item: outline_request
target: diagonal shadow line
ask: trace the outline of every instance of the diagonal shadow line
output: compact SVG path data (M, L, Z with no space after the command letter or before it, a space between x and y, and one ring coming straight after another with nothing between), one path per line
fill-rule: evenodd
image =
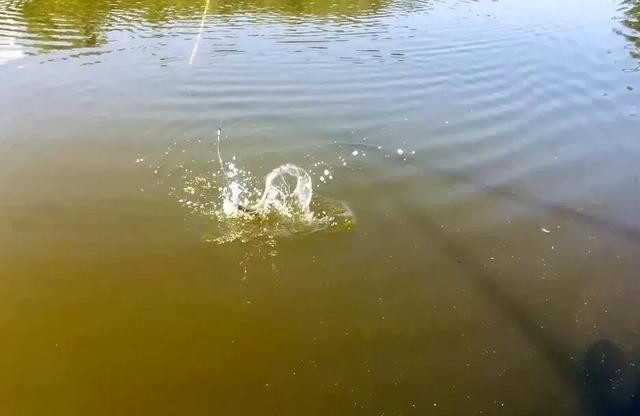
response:
M565 385L569 387L576 395L583 410L592 415L604 415L600 409L611 409L609 399L602 394L589 388L584 382L584 370L579 360L571 359L580 355L575 353L570 346L562 341L560 335L547 328L542 329L533 314L506 292L496 281L496 275L483 271L481 265L472 263L469 259L466 250L451 238L432 220L421 211L405 209L404 214L415 219L416 226L423 230L425 236L438 237L437 241L445 251L458 260L458 265L464 272L475 289L492 303L502 314L510 319L521 332L548 360Z
M514 189L508 186L502 185L482 185L473 180L470 175L440 168L431 167L421 169L426 174L434 174L451 181L462 182L480 191L494 195L520 203L528 207L532 207L585 223L593 227L604 230L633 243L640 243L640 228L597 217L583 212L573 208L557 204L527 195L519 193Z
M469 279L473 286L503 312L505 316L510 317L530 340L537 346L551 359L559 373L568 384L575 385L577 381L575 366L566 363L568 358L572 355L570 348L562 342L548 330L543 331L538 323L531 314L523 306L519 304L496 283L495 275L482 270L482 265L471 263L465 249L456 243L433 221L425 216L425 212L407 212L424 233L430 237L437 236L437 241L445 251L458 261L458 265Z
M560 216L569 218L613 234L635 244L640 244L640 227L621 223L595 216L576 209L547 201L531 196L518 193L516 189L506 185L491 185L481 184L474 180L472 176L462 172L435 166L428 166L413 164L412 166L419 172L425 175L433 175L449 181L463 183L480 192L500 197L526 206L553 213ZM373 143L347 142L340 142L340 146L347 146L355 148L366 147L377 151L377 147Z

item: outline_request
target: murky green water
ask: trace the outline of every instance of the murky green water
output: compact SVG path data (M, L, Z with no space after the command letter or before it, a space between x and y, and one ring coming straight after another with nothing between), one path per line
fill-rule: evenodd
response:
M157 0L0 0L0 415L627 415L640 414L640 184L640 3L603 0L535 1L437 1ZM222 196L236 180L256 203L266 174L287 162L308 171L313 184L312 221L301 227L295 216L225 217ZM222 125L221 156L228 169L222 172L216 152L216 130ZM320 222L329 212L338 223Z

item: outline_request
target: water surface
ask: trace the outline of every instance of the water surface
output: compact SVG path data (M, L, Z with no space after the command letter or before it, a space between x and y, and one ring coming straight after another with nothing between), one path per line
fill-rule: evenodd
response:
M640 184L640 3L633 1L543 1L285 0L209 1L179 0L100 1L68 0L0 0L0 413L20 415L120 414L331 415L520 414L637 414L640 383L637 362L640 355ZM206 209L195 209L184 201L217 201L218 186L191 195L193 182L220 173L215 146L218 126L223 125L223 158L249 173L256 186L275 167L290 162L311 173L314 199L343 202L353 215L352 226L301 235L250 234L250 238L217 239L228 230Z

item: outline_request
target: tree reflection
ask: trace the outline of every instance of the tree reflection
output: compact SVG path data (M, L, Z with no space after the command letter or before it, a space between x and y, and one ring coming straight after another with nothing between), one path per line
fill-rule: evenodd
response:
M640 1L636 0L624 0L622 3L626 9L623 21L624 26L629 30L621 34L630 42L636 47L631 52L632 56L637 59L640 59Z
M135 1L123 0L99 1L73 0L33 0L21 4L20 11L30 36L34 38L34 46L41 51L87 47L93 47L106 43L106 34L110 29L131 27L141 24L161 25L174 21L199 19L204 6L204 0L139 0ZM256 13L295 17L310 17L330 19L346 19L358 16L377 13L387 4L389 0L317 0L313 2L306 0L211 0L208 15L227 16L244 13Z

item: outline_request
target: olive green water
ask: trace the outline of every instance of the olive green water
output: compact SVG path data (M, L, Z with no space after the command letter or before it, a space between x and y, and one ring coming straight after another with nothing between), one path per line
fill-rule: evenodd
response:
M211 0L203 19L206 0L0 0L0 415L633 415L640 411L640 3L603 0L479 1ZM224 159L251 173L256 184L276 166L290 162L310 172L315 200L343 204L353 215L345 226L294 234L238 229L217 220L213 212L188 205L184 195L216 201L218 188L188 188L220 174L215 153L216 130L222 122Z

